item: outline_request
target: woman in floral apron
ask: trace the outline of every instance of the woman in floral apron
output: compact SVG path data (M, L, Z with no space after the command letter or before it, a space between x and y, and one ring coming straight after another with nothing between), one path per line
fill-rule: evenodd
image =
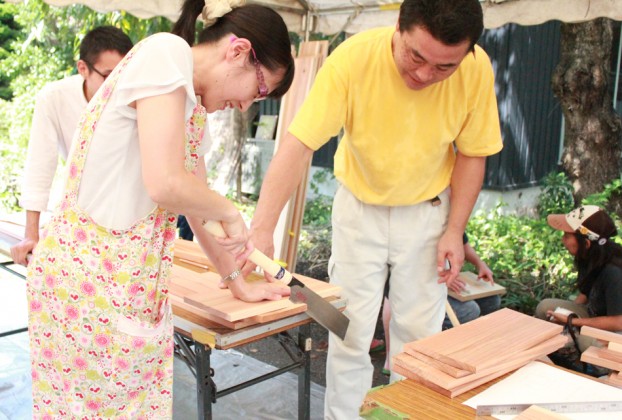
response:
M259 287L245 283L236 268L236 259L252 250L242 218L233 204L207 187L203 160L206 113L232 106L245 111L255 99L268 96L278 97L288 89L294 74L287 30L281 18L273 10L253 5L229 9L225 0L203 5L203 0L186 0L174 33L154 35L139 43L114 70L87 107L71 152L64 198L47 227L28 267L29 325L33 390L33 417L39 419L164 419L172 417L173 324L167 283L172 262L172 245L175 238L176 212L183 212L195 228L204 220L220 220L229 237L217 240L197 231L203 245L221 273L233 273L230 288L235 296L248 301L280 298L289 288L275 284ZM208 23L193 48L196 17L201 14Z

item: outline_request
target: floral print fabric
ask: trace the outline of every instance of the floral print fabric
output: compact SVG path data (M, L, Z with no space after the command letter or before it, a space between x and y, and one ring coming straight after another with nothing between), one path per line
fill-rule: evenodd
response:
M118 77L142 43L139 43L117 67L89 104L81 122L79 135L71 157L64 199L46 228L28 266L29 327L33 386L33 419L163 419L172 417L173 343L172 313L167 298L168 294L167 281L172 264L172 247L176 234L176 215L158 207L127 230L112 230L99 226L76 205L80 179L91 140L101 113L114 89ZM205 109L198 104L186 126L186 169L195 170L198 158L196 150L202 140L206 117Z

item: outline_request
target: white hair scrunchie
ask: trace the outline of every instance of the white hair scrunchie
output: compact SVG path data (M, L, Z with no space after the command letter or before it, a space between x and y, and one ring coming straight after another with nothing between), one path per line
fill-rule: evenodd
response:
M206 0L201 16L204 24L204 27L208 27L214 24L218 19L231 11L235 8L244 5L245 0Z

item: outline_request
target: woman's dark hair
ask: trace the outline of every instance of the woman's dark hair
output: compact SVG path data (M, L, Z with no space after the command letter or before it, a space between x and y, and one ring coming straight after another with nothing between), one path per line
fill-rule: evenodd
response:
M415 26L420 26L424 28L436 39L447 45L455 45L467 40L471 43L469 50L473 51L475 45L483 31L483 12L479 0L404 0L401 6L398 20L400 32L408 31Z
M597 240L591 241L584 235L575 231L574 234L577 240L578 248L575 258L575 264L578 270L578 275L577 284L579 289L583 289L593 281L607 264L613 264L622 268L622 247L611 239L607 239L603 244L599 244ZM587 242L591 242L589 246Z
M294 75L294 60L292 55L288 30L281 16L273 10L264 6L251 4L235 8L218 19L213 25L202 30L198 37L198 43L213 43L218 41L228 34L233 34L238 37L248 39L251 43L259 62L271 71L285 70L283 77L278 86L268 95L273 98L278 98L285 94L291 85ZM204 5L204 0L186 0L183 4L180 17L173 27L172 33L184 38L191 46L194 44L196 35L195 28L197 18L202 12Z

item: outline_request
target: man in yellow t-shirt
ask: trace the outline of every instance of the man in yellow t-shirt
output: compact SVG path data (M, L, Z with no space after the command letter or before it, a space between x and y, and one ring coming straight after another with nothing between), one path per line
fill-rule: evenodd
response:
M319 72L312 88L272 161L263 184L251 231L255 246L270 255L273 251L272 235L281 210L297 185L314 152L343 128L344 133L335 156L335 175L340 184L334 199L332 253L329 268L331 282L342 286L350 324L344 342L330 334L325 409L326 419L356 419L362 401L371 384L373 369L368 353L375 327L387 273L391 270L391 303L393 314L390 329L392 356L402 351L403 344L440 332L445 312L447 289L455 280L463 264L464 254L462 235L482 184L486 157L500 151L502 147L491 63L485 52L475 44L483 30L482 10L478 0L404 0L396 27L374 29L351 37L331 54Z

